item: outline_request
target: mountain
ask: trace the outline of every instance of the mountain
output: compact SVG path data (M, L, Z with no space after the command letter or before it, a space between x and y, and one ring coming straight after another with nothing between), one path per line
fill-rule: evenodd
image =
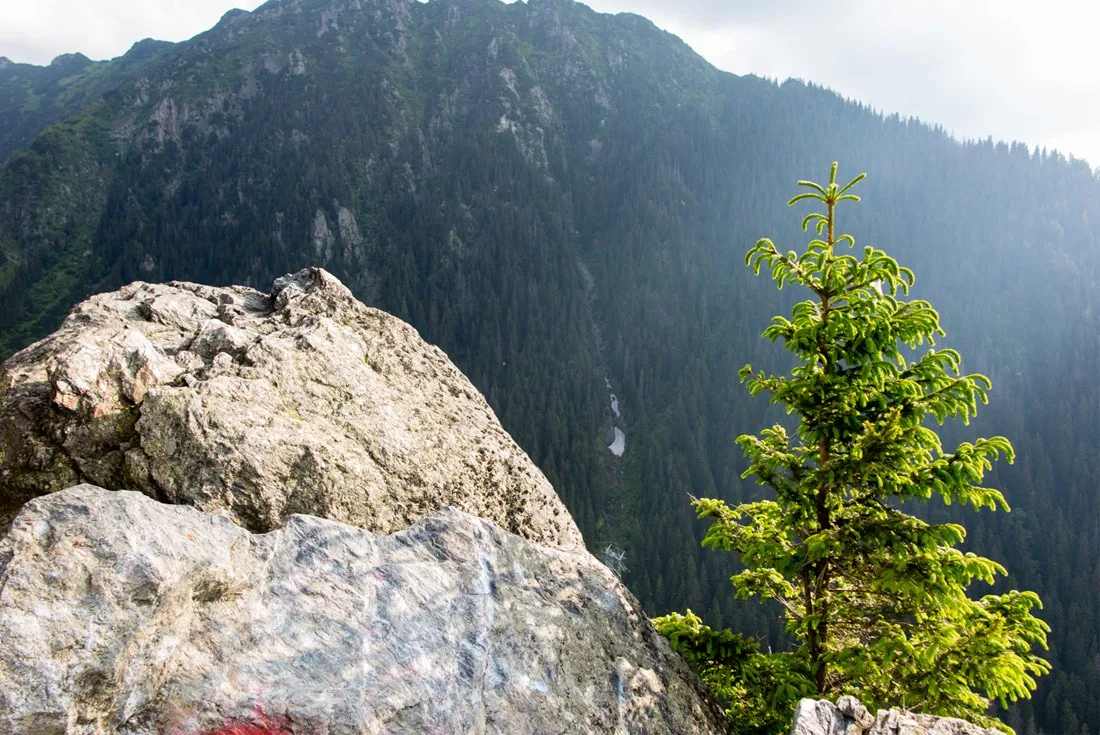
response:
M601 15L569 0L537 0L509 5L490 0L273 0L251 13L231 12L204 35L94 67L107 83L50 117L35 117L0 92L0 109L15 111L12 125L41 129L0 165L0 336L6 354L48 333L80 297L136 279L267 285L273 277L313 264L332 270L360 298L408 321L459 365L555 486L593 550L611 543L626 552L624 579L652 614L691 606L705 618L781 643L781 624L771 608L732 600L733 560L697 547L704 529L691 515L686 492L738 501L758 491L737 479L745 464L731 440L780 419L762 400L750 400L734 376L743 363L781 371L788 357L758 337L772 315L788 309L795 295L777 293L743 266L743 254L761 235L795 244L798 216L784 207L796 180L820 176L834 159L850 174L868 170L862 203L842 213L846 231L893 254L917 273L916 296L932 301L968 371L987 373L995 382L990 404L970 427L947 428L948 440L1003 433L1016 444L1017 464L998 467L991 479L1014 507L1012 514L933 511L966 524L969 548L1006 563L1010 585L1036 590L1046 603L1055 671L1009 719L1023 732L1100 732L1100 377L1100 182L1085 163L1017 144L955 141L940 128L879 113L813 85L734 76L714 69L679 40L636 15Z
M65 54L57 57L46 67L12 62L5 57L0 57L0 163L25 145L41 130L79 111L82 107L118 85L139 68L143 62L173 44L147 39L135 44L126 55L111 62L93 62L81 53Z

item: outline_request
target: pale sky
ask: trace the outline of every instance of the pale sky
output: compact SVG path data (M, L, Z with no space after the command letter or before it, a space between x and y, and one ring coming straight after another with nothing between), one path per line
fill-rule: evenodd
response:
M993 138L1056 149L1100 165L1100 4L1088 0L1045 0L1039 3L1016 0L922 0L908 3L891 0L677 0L592 0L587 3L600 12L636 12L677 35L717 67L739 74L751 73L781 80L794 77L816 82L886 113L896 112L941 125L960 138ZM148 37L179 42L209 28L232 6L252 10L261 3L253 0L0 0L0 55L15 61L45 64L58 54L79 51L96 60L121 55L136 41Z

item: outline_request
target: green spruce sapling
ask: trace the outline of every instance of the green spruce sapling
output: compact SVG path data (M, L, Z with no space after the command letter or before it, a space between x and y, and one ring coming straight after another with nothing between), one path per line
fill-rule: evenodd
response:
M945 503L1009 510L1001 492L980 485L998 454L1013 459L1010 441L1000 436L962 444L952 453L944 453L937 433L925 425L925 418L970 420L991 386L985 375L960 375L960 355L952 349L931 349L941 330L938 314L926 300L903 301L914 281L913 273L877 248L864 246L861 259L835 250L856 245L852 235L836 233L836 206L859 198L850 192L865 174L840 187L834 162L826 187L806 180L790 205L807 200L825 209L805 215L801 226L817 233L803 253L779 251L770 239L761 239L745 258L756 274L765 266L780 289L788 283L808 289L814 297L795 305L790 319L777 315L762 336L784 344L799 362L789 375L768 375L747 365L738 373L752 395L766 393L799 419L794 438L780 424L737 440L751 463L744 475L773 490L775 498L729 508L722 500L692 499L700 517L712 519L703 545L738 552L746 570L732 578L738 597L773 599L782 607L803 673L788 665L793 685L804 688L807 676L817 697L856 696L871 708L895 706L1011 730L987 713L990 704L1030 697L1037 676L1049 671L1049 664L1031 652L1035 645L1046 647L1047 625L1030 613L1041 602L1034 593L1017 591L971 599L966 591L973 582L991 583L1006 571L996 562L955 548L966 536L962 525L930 524L905 512L899 501L924 501L937 494ZM689 618L666 616L657 622L682 650L690 647ZM913 363L905 360L902 345L914 349L927 343L930 349ZM788 696L774 706L792 707Z

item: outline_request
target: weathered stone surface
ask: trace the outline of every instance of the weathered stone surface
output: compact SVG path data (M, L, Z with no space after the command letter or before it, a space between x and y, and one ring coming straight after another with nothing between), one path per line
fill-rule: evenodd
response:
M997 730L983 728L961 719L933 716L894 709L880 710L874 718L855 697L843 696L834 704L824 700L802 699L797 707L790 735L999 735Z
M439 349L425 343L414 329L394 317L359 303L344 286L324 270L311 269L277 280L270 295L243 287L217 288L185 283L131 284L117 292L97 295L78 306L57 333L8 359L0 373L0 535L27 499L86 481L114 490L135 489L157 499L226 513L253 532L275 529L292 513L308 513L388 534L444 506L457 507L540 543L564 547L581 547L581 535L549 483L501 426L481 395Z
M852 697L844 696L835 704L826 700L802 699L797 707L790 735L864 735L866 729L873 723L874 719L863 705Z
M723 716L709 705L697 680L649 624L638 603L612 574L585 552L546 548L506 532L493 523L447 508L387 537L310 516L292 515L281 529L256 536L222 516L159 503L135 492L111 492L84 485L30 501L0 545L0 733L154 733L195 734L265 722L286 733L704 733L724 731Z

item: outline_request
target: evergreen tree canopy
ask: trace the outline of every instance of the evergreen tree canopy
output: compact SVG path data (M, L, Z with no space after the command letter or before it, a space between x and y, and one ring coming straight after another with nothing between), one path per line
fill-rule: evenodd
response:
M1012 591L971 600L966 591L975 582L991 584L1007 571L996 562L955 548L966 537L964 527L954 523L929 523L905 512L904 503L939 496L945 503L1008 510L1003 494L980 483L999 455L1014 459L1010 442L1001 436L961 443L953 453L944 453L938 434L925 425L925 418L970 420L991 386L985 375L962 375L957 351L929 349L916 360L905 355L943 335L937 312L924 300L901 300L915 280L912 272L875 247L864 247L861 259L836 250L857 244L850 234L837 234L836 206L859 198L850 192L864 174L841 187L834 162L827 186L800 180L807 191L790 199L789 206L809 199L825 209L803 217L803 232L812 227L817 235L803 253L781 252L770 239L761 239L745 258L757 274L766 266L779 288L789 283L807 288L815 297L794 306L791 318L777 316L762 336L783 343L798 361L789 375L768 374L747 365L738 373L752 395L764 393L799 419L794 437L780 424L737 440L751 463L744 475L773 490L776 498L730 507L718 499L693 500L700 517L713 520L703 545L738 552L746 569L732 578L737 596L777 600L820 697L854 694L871 707L901 706L919 712L964 718L986 726L1007 727L987 714L988 705L1028 698L1049 664L1031 652L1035 644L1045 647L1048 625L1030 613L1041 602L1035 593Z

